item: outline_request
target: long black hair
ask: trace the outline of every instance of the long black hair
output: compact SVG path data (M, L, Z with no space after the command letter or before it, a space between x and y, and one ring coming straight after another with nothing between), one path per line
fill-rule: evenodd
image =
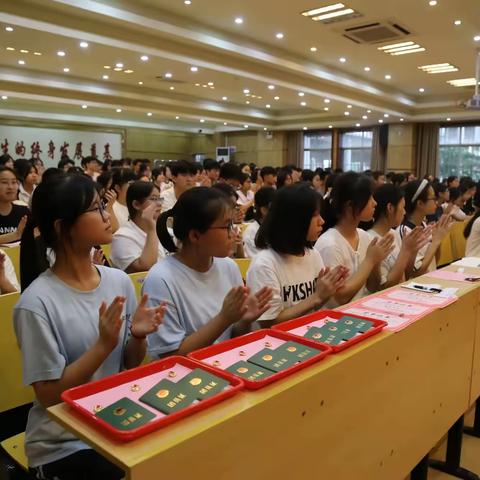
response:
M57 252L63 243L70 241L70 230L81 214L88 210L97 194L94 181L83 175L63 175L53 176L38 186L32 195L32 204L31 215L24 230L21 241L20 256L21 288L23 292L48 266L45 249L50 248ZM40 237L35 238L35 228L39 231ZM60 230L58 234L55 225L59 221Z
M185 243L188 239L189 231L196 230L204 234L216 220L227 211L232 208L232 201L227 194L218 189L203 187L196 187L186 191L182 194L173 208L161 214L157 221L157 235L164 248L170 252L177 252L178 250L168 230L167 225L168 219L173 217L173 231L175 236L180 242Z
M405 207L407 216L413 213L419 201L426 203L429 197L429 188L431 187L430 183L426 182L423 180L413 180L405 185L404 192L405 190L405 200L406 204ZM425 184L420 192L417 194L418 189L421 187L423 181Z
M300 255L304 253L306 248L312 248L314 244L306 239L312 218L316 212L321 212L322 198L308 183L298 183L291 186L280 189L274 195L268 214L260 226L255 241L256 246L262 249L271 248L278 253L285 254Z
M474 223L480 216L480 183L478 184L477 185L477 189L473 198L473 205L476 209L476 213L475 214L469 221L464 230L464 237L467 238L470 236L472 228Z
M263 221L262 217L261 208L264 207L268 208L271 204L275 195L276 191L273 187L262 187L255 193L254 200L254 218L259 224Z
M150 196L155 188L158 192L158 187L152 182L138 180L130 185L127 191L126 198L126 202L129 214L130 219L133 219L138 212L138 210L133 206L133 202L136 201L142 203Z
M396 208L404 196L404 192L398 187L392 184L383 184L375 190L374 194L374 198L377 204L375 208L374 219L374 223L378 222L379 220L387 215L387 209L389 204Z

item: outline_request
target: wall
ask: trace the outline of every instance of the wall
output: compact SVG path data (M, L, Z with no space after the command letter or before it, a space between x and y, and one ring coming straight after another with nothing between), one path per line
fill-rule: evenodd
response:
M416 146L415 133L415 124L393 124L389 126L388 145L386 167L386 171L397 171L401 172L406 171L414 171L415 167L415 150Z

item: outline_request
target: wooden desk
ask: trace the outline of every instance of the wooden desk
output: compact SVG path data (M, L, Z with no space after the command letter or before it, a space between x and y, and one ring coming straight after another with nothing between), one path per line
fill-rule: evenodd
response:
M405 478L410 471L472 403L472 365L479 337L476 331L479 290L480 284L465 287L458 302L436 311L399 333L382 333L361 344L257 392L244 392L217 406L143 438L126 444L115 444L85 424L63 403L49 409L49 415L125 470L129 479L150 479L160 475L167 478L207 480L284 479L309 477L342 480L399 480ZM480 376L475 374L476 390L480 384ZM445 285L450 282L434 281Z

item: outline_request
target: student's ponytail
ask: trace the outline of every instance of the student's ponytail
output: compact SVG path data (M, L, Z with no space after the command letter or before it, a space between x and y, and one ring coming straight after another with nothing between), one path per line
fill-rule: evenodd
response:
M36 226L33 219L30 217L26 225L21 238L20 255L20 276L21 290L22 292L42 273L49 267L46 255L46 248L40 236L35 237L35 230Z
M159 240L162 245L168 252L173 253L179 251L173 239L168 230L168 221L170 217L172 219L173 209L171 209L162 213L157 220L156 229Z
M465 228L463 233L465 238L467 238L470 236L472 228L474 223L480 216L480 189L477 188L477 190L473 198L473 204L476 209L476 213L475 214L469 221Z

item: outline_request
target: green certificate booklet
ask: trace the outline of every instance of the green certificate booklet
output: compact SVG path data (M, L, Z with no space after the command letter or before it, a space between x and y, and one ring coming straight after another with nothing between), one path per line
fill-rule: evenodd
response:
M97 416L105 421L116 429L126 431L131 430L147 423L156 417L155 415L140 405L126 397L124 397L113 404L102 409L95 414Z

